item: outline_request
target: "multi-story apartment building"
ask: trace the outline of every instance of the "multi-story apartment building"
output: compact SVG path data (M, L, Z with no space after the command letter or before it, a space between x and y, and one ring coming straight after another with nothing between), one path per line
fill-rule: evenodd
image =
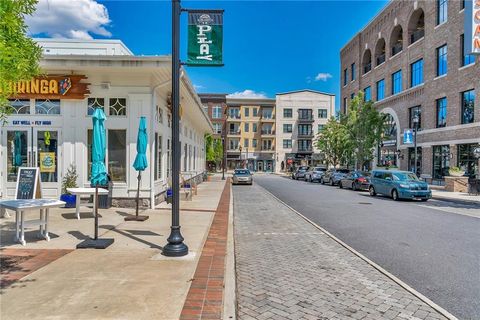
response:
M207 114L209 118L212 123L214 129L213 134L214 139L222 139L222 131L225 124L226 118L226 110L227 106L226 101L226 94L220 94L207 93L203 94L199 94L199 96L203 105L205 113Z
M253 171L275 171L275 99L240 99L227 97L226 128L226 136L227 166L229 169L240 168L247 168Z
M319 153L315 145L317 133L321 130L330 117L334 116L335 110L335 95L311 90L300 90L296 91L276 94L276 100L277 118L275 131L276 145L276 159L277 163L276 170L278 172L289 170L292 166L317 164L322 161L322 157Z
M417 145L417 160L418 172L441 181L448 172L449 166L459 166L471 175L478 172L478 161L474 156L473 151L480 141L480 62L478 57L466 54L464 43L464 9L465 1L430 0L428 1L392 1L362 30L341 49L341 111L348 114L348 106L353 96L361 90L365 95L365 99L375 100L375 106L382 112L388 114L389 128L385 133L384 140L376 155L376 165L396 165L405 170L412 170L415 166L415 152L412 144L403 144L403 130L418 126Z

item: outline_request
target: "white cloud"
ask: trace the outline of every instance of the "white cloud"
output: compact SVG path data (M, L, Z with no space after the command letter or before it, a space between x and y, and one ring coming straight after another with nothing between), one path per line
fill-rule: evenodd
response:
M193 84L194 89L197 91L201 89L202 89L206 88L202 85Z
M44 33L51 37L56 38L91 39L93 34L109 37L111 34L106 28L111 21L106 7L94 0L39 0L36 12L31 16L26 16L26 22L29 27L29 33L33 35Z
M247 89L243 91L238 91L230 94L226 97L231 98L238 98L257 99L262 99L267 98L266 94L263 92L256 92L252 90L248 89Z
M318 73L315 77L315 81L324 81L324 82L328 80L328 79L333 77L332 76L330 73Z

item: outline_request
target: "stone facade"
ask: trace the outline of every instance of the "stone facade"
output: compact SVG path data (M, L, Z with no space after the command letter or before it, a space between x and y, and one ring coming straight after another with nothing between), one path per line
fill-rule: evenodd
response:
M441 172L447 172L448 166L469 166L471 175L474 170L478 172L478 165L466 165L462 159L472 158L471 152L465 156L464 150L480 143L480 57L472 58L473 63L464 65L463 61L461 36L464 32L464 10L462 1L448 1L445 7L447 19L442 23L438 23L440 6L438 1L408 1L394 0L389 3L373 20L341 49L341 112L348 112L348 106L352 95L370 86L371 97L378 109L391 115L396 125L396 143L391 148L394 158L389 158L402 169L412 169L413 162L409 157L409 149L413 145L404 145L402 141L404 129L412 128L410 107L421 106L421 120L417 138L419 150L422 154L421 159L418 163L419 172L441 179ZM462 92L474 90L474 119L472 123L462 124ZM447 98L446 127L437 127L437 99ZM447 45L447 73L437 77L438 59L438 48ZM417 85L412 87L412 63L423 59L422 81ZM393 83L392 74L402 70L402 89L394 95L392 89ZM434 146L448 146L440 158L436 157L437 169L434 170ZM379 99L377 92L377 82L384 79L384 99ZM352 82L351 65L355 63L355 78ZM381 149L376 161L380 161L385 151ZM444 162L438 170L441 157Z

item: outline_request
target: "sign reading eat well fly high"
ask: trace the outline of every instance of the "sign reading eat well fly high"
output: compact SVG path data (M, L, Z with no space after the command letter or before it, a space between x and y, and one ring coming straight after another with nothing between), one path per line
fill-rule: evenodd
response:
M465 0L465 7L464 24L465 30L464 34L465 48L465 54L475 54L480 55L480 0Z
M187 59L186 64L192 66L222 66L223 64L222 46L223 42L223 10L188 10L188 40Z

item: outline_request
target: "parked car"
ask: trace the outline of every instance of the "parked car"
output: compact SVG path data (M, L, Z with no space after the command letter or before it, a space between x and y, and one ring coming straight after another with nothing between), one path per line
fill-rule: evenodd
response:
M310 182L314 182L316 181L320 182L321 178L327 170L323 167L311 167L305 174L305 180Z
M361 171L352 171L343 178L340 180L339 185L340 188L349 188L353 190L353 191L360 190L368 190L370 185L370 174L369 172Z
M345 169L330 169L325 172L325 173L321 178L320 182L323 184L330 184L331 186L338 185L341 179L345 177L350 171L351 170Z
M406 171L388 170L373 170L369 190L370 195L373 196L380 194L390 196L395 200L404 199L421 199L422 201L426 201L432 197L432 194L427 183L419 180L417 176L414 173Z
M309 167L307 166L299 166L292 174L292 179L296 180L301 179L305 179L305 173L308 171Z
M235 169L232 180L234 185L241 184L246 184L251 185L253 184L253 180L252 173L247 169Z

